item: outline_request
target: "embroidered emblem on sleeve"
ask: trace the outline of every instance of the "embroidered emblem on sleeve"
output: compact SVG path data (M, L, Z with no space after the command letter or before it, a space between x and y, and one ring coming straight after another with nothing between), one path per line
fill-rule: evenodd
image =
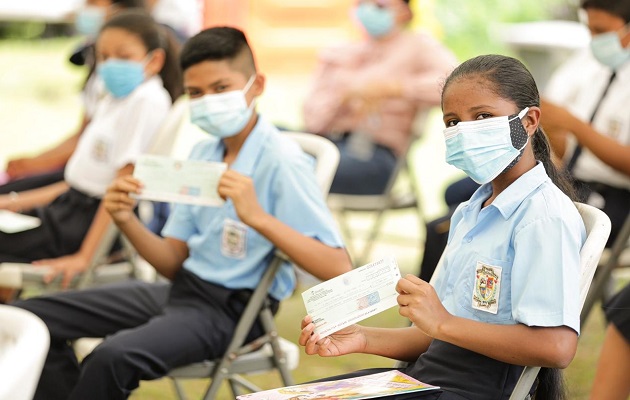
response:
M497 315L499 303L499 298L501 283L501 276L502 268L500 267L487 265L481 262L477 262L477 266L475 270L475 282L472 295L472 308L479 310L489 312Z

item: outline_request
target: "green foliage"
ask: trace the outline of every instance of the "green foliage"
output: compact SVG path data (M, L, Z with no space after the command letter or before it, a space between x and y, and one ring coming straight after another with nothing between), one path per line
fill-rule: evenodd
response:
M509 50L501 43L501 39L496 33L496 24L571 18L575 20L576 10L575 0L549 0L545 2L493 0L476 1L466 0L435 0L435 13L442 26L445 44L462 60L484 53L496 53L509 54Z
M0 39L30 39L38 37L45 31L45 24L40 22L0 22Z

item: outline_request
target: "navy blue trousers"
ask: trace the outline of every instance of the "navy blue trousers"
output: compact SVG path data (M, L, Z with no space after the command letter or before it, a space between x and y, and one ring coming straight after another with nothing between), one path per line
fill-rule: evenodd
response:
M390 178L395 168L397 159L393 152L386 147L374 144L369 159L356 158L348 144L350 134L341 138L332 140L338 147L340 154L340 162L330 190L331 193L365 195L374 195L384 193Z
M138 387L140 380L149 380L162 377L172 368L223 356L251 291L231 290L207 282L182 269L172 283L158 283L130 282L79 291L72 291L15 302L16 306L33 312L45 322L51 334L51 345L34 399L80 399L103 400L126 399L132 391ZM100 345L79 364L70 342L80 337L107 337ZM249 335L250 340L261 335L262 329L256 325ZM273 308L277 311L277 301Z

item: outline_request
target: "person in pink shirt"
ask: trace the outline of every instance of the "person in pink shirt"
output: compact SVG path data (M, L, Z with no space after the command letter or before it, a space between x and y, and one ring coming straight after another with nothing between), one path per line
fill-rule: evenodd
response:
M322 51L312 84L303 106L303 114L306 131L327 136L340 148L341 161L331 189L332 193L363 194L379 194L383 192L395 165L397 156L403 154L409 143L412 123L417 112L421 109L439 105L441 83L457 63L453 54L430 35L405 30L413 16L408 0L359 0L352 13L366 32L364 40L332 47Z

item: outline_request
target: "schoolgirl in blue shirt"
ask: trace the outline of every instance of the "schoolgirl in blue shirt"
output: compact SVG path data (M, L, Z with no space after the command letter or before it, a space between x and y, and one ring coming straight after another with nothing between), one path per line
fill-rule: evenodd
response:
M568 196L571 186L551 162L548 140L539 126L540 117L539 96L534 79L521 62L513 58L497 55L485 55L468 60L455 69L446 80L442 94L447 162L461 169L482 185L468 202L462 204L453 215L444 263L434 287L410 274L399 281L397 287L400 314L414 322L412 327L396 329L377 328L353 325L320 340L309 315L304 318L299 342L308 353L327 357L353 353L374 354L411 362L403 371L424 382L440 386L442 393L426 395L441 399L508 399L525 364L546 367L541 374L536 398L562 399L556 368L566 368L575 354L579 329L579 251L585 239L585 229L577 209Z

